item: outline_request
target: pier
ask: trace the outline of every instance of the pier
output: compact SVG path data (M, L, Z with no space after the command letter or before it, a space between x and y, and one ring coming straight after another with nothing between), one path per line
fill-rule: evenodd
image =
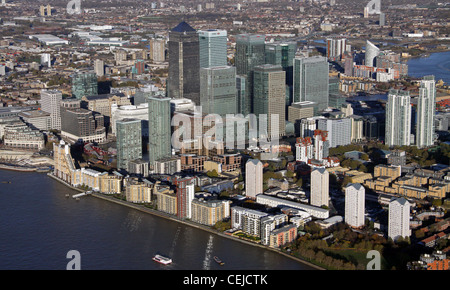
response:
M90 191L86 191L88 192L85 192L73 195L72 197L74 198L78 198L86 195L90 195L92 192Z

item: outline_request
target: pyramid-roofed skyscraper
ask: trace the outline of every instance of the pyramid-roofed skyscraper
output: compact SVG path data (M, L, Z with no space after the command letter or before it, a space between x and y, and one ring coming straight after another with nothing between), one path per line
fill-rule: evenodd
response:
M196 30L187 23L183 21L181 22L169 32L168 50L169 58L169 71L167 87L168 97L177 99L184 98L191 99L196 105L200 105L199 94L200 96L200 76L199 72L200 68L199 57L199 38Z

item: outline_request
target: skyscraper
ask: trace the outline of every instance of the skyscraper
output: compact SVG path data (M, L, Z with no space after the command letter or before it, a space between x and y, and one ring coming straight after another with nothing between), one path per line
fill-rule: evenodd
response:
M116 122L117 152L117 169L124 169L129 171L128 163L131 161L142 158L142 145L141 124L141 120L135 119L124 119Z
M247 113L252 113L254 109L253 106L253 71L256 66L265 64L265 35L255 34L241 34L236 36L236 49L235 60L236 74L241 76L245 76L247 81L246 86L246 91L247 95L246 100L249 107L249 112Z
M236 84L237 112L242 115L247 116L251 111L251 100L249 99L250 95L247 91L247 76L241 75L236 75Z
M348 185L345 189L345 221L349 226L357 228L365 225L364 219L365 209L365 188L361 184L357 183L353 183Z
M366 40L365 53L365 65L368 66L372 67L376 66L375 62L375 58L380 54L380 49L371 42L368 40Z
M396 199L392 199L389 203L388 224L388 237L392 238L395 242L399 237L409 237L411 233L410 228L410 204L405 198L401 197Z
M41 110L50 114L50 121L51 119L50 129L61 130L61 109L60 105L62 98L62 92L58 90L41 90L41 97L40 102L41 106Z
M154 166L155 161L171 157L172 153L171 142L171 117L170 98L158 96L151 96L148 98L149 130L149 158L150 166Z
M72 75L72 94L74 98L80 99L84 96L90 96L97 95L98 93L98 82L96 73L92 73L88 72L90 73L80 73Z
M340 58L347 50L347 42L345 38L329 38L325 41L327 42L327 46L326 55L328 59L333 60L340 60Z
M263 193L263 165L261 161L257 159L251 159L246 162L245 168L245 189L246 197L253 199L255 199L257 195Z
M351 119L349 118L330 119L319 119L317 123L317 127L319 130L328 131L328 136L329 144L330 148L351 144Z
M392 146L396 145L400 146L407 145L407 146L411 144L411 104L409 91L390 90L388 94L388 100L386 106L385 145Z
M311 172L310 193L310 205L321 207L322 205L329 206L329 172L324 168L316 168Z
M199 71L200 67L199 54L199 37L196 30L184 21L169 32L168 50L169 56L169 68L167 89L168 91L168 97L177 99L184 98L190 99L195 102L196 105L200 105L200 90Z
M97 59L94 63L94 68L95 72L98 77L104 76L105 71L104 62L103 60Z
M161 38L151 38L149 42L150 54L150 59L155 62L164 62L165 60L165 39Z
M325 110L328 106L329 90L329 65L327 59L321 56L315 56L311 57L296 57L294 60L293 93L293 102L310 101L318 103L318 111Z
M176 176L173 183L176 187L177 212L177 217L182 219L186 219L186 218L190 219L192 215L192 202L195 196L194 193L194 179L191 177L180 177Z
M260 130L259 136L262 137L275 138L285 135L285 96L286 92L285 87L285 72L280 65L265 64L265 65L256 66L254 69L253 92L254 90L254 113L260 121L263 115L267 115L267 136L263 130ZM278 123L274 122L278 117Z
M297 49L297 42L279 42L275 43L265 43L265 63L267 64L280 65L286 73L286 78L285 78L288 91L286 94L286 106L289 106L292 102L292 95L293 73L293 63Z
M435 106L436 92L435 81L434 76L425 76L421 81L419 90L419 94L417 108L416 138L416 143L417 147L421 148L433 145L434 135L434 124Z
M236 69L232 66L221 66L217 67L200 68L200 104L202 107L202 111L206 114L218 114L224 117L227 114L237 114L236 84Z
M202 30L198 31L199 40L200 60L200 68L206 68L220 66L227 66L227 30L220 30L212 29L210 30Z

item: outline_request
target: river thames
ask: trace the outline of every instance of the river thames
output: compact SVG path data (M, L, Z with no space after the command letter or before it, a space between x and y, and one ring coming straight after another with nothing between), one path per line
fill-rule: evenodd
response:
M31 173L0 170L0 262L0 269L35 270L65 270L67 265L72 260L67 258L67 253L73 249L80 253L81 270L149 270L156 269L193 270L298 270L314 269L309 266L272 251L234 241L205 231L91 196L82 197L78 200L65 196L79 193L42 173ZM153 261L152 257L158 253L170 256L174 261L171 265L163 266ZM214 255L220 258L226 263L222 267L213 260Z

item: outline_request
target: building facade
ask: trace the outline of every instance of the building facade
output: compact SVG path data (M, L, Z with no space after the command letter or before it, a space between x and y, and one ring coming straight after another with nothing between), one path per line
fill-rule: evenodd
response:
M386 145L391 146L396 146L394 145L402 146L404 145L409 146L411 143L411 101L409 91L390 90L388 94L388 101L386 105L386 114L385 137L385 141Z
M294 59L293 72L293 102L309 101L316 102L318 107L317 107L319 111L326 109L328 107L329 91L329 65L327 59L321 56L315 56L311 57L297 57Z
M124 119L116 123L117 127L116 137L117 147L117 168L127 170L125 171L130 171L129 162L142 158L142 147L141 124L141 120L135 119Z
M320 207L324 205L327 206L329 205L329 172L324 168L317 168L311 171L310 194L310 204L314 206Z
M345 193L345 221L349 226L357 228L364 226L365 222L364 218L365 210L365 188L361 184L357 183L358 184L350 184L346 186Z
M177 99L182 98L190 99L198 105L200 104L200 78L199 41L199 37L195 29L185 22L182 22L169 32L168 50L169 58L169 70L167 87L168 97Z

